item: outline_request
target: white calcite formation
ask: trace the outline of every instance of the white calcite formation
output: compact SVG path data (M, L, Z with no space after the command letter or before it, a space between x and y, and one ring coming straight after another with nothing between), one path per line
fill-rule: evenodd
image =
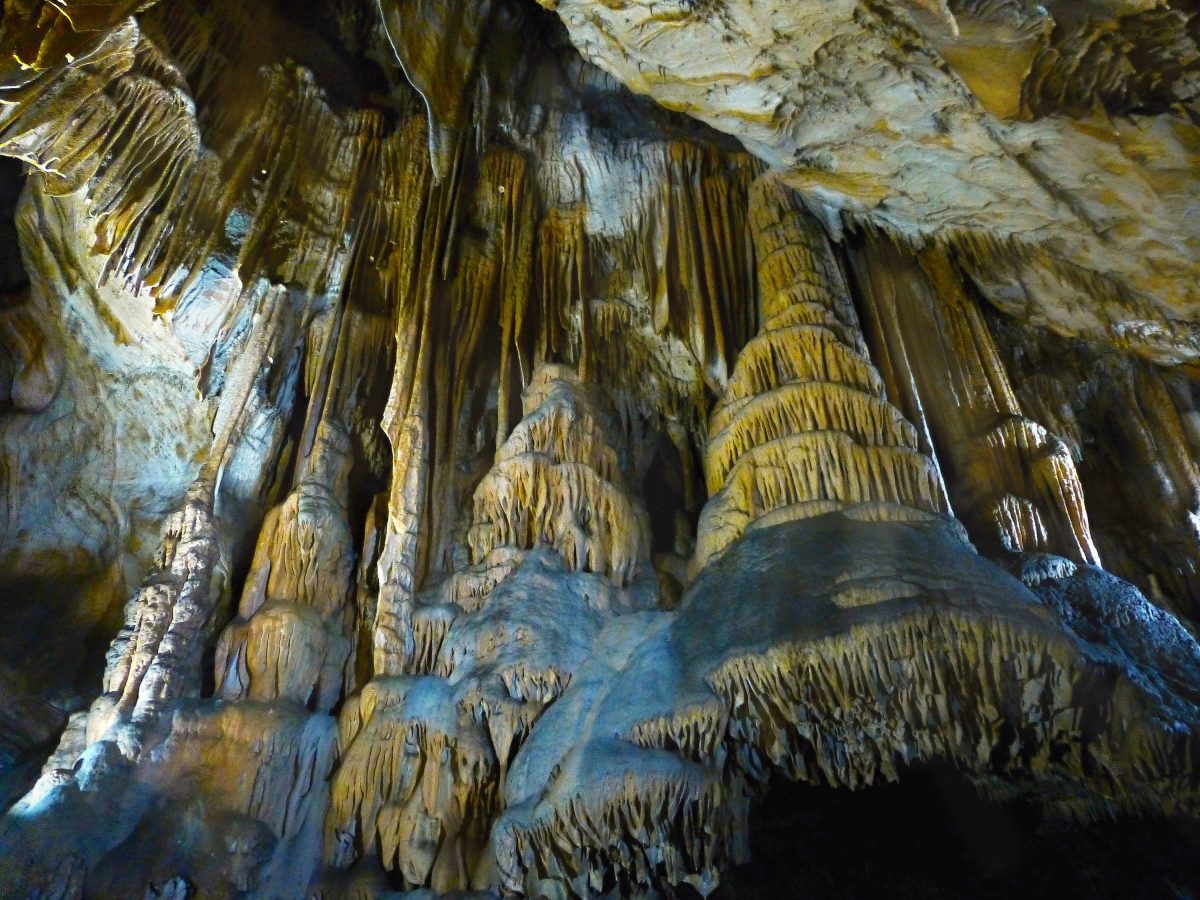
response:
M1046 825L1180 821L1200 815L1200 440L1195 13L1184 3L868 2L397 0L7 0L0 23L0 309L0 895L18 897L583 897L711 895L758 845L765 795L795 781L797 841L805 841L804 798L952 771L995 804L1020 803Z
M869 221L918 245L929 242L952 246L967 258L967 270L994 302L1065 333L1112 340L1162 362L1192 362L1200 349L1189 311L1198 303L1197 236L1189 209L1196 190L1194 158L1186 134L1161 118L1142 115L1136 92L1067 59L1114 30L1131 55L1113 66L1128 82L1153 84L1167 71L1176 77L1158 104L1192 100L1197 52L1186 9L1164 4L1156 22L1148 10L1078 12L1072 5L1001 4L846 0L779 4L732 0L714 7L687 2L548 0L584 56L666 107L686 112L737 138L835 217ZM1139 58L1138 43L1174 44L1177 53ZM1076 98L1063 109L1054 97L1065 93Z

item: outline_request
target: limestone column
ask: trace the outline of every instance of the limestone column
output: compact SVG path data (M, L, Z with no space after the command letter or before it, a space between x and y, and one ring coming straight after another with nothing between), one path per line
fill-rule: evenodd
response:
M900 505L933 512L948 512L944 489L934 462L921 450L916 430L886 398L883 380L868 357L851 299L822 227L801 207L792 190L766 175L751 188L750 224L757 259L761 330L742 350L726 389L710 416L705 461L706 479L711 498L701 516L694 569L699 569L750 528L819 515L857 504Z

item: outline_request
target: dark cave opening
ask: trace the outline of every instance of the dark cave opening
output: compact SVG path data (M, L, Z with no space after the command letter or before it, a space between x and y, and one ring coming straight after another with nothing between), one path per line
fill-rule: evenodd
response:
M673 553L677 548L679 524L678 516L691 514L686 508L686 502L689 492L685 483L686 474L679 449L664 435L660 435L655 452L643 482L642 487L651 528L652 553Z
M1003 803L985 798L962 774L944 766L930 765L908 769L898 782L854 791L798 784L777 779L752 810L750 826L751 861L726 873L711 900L765 900L769 898L961 900L968 898L1189 898L1200 892L1200 823L1181 817L1123 817L1086 824L1046 819L1037 798Z

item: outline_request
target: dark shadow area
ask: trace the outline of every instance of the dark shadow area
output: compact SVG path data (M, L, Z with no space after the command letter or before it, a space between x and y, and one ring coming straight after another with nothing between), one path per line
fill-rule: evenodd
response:
M86 577L27 576L12 578L0 574L0 661L11 670L19 672L29 691L53 702L67 706L88 701L98 691L104 667L104 654L120 622L95 605L95 600L104 600L108 591L97 590L97 599L82 595L81 587Z
M943 768L925 767L907 771L900 782L856 791L775 782L752 814L750 832L752 861L727 873L710 900L765 900L769 898L925 898L1021 898L1190 898L1200 892L1200 823L1186 819L1123 817L1114 821L1085 824L1045 821L1036 803L996 803L983 798L963 776Z
M676 518L679 513L687 514L685 499L687 495L683 463L679 451L666 436L659 434L654 456L642 485L642 491L650 521L653 553L670 553L676 549L677 539L677 525Z
M28 286L29 280L22 263L18 243L15 220L16 208L25 180L22 162L9 157L0 157L0 306L7 295L21 292Z

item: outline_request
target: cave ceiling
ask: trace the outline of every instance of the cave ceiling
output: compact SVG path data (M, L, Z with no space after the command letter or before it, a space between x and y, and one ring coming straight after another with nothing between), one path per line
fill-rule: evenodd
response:
M1140 820L1194 829L1200 808L1200 9L1192 0L327 0L4 0L0 36L0 792L0 895L19 897L510 897L735 897L775 795L818 809L827 791L878 797L935 766L990 803L1032 809L1050 831Z

